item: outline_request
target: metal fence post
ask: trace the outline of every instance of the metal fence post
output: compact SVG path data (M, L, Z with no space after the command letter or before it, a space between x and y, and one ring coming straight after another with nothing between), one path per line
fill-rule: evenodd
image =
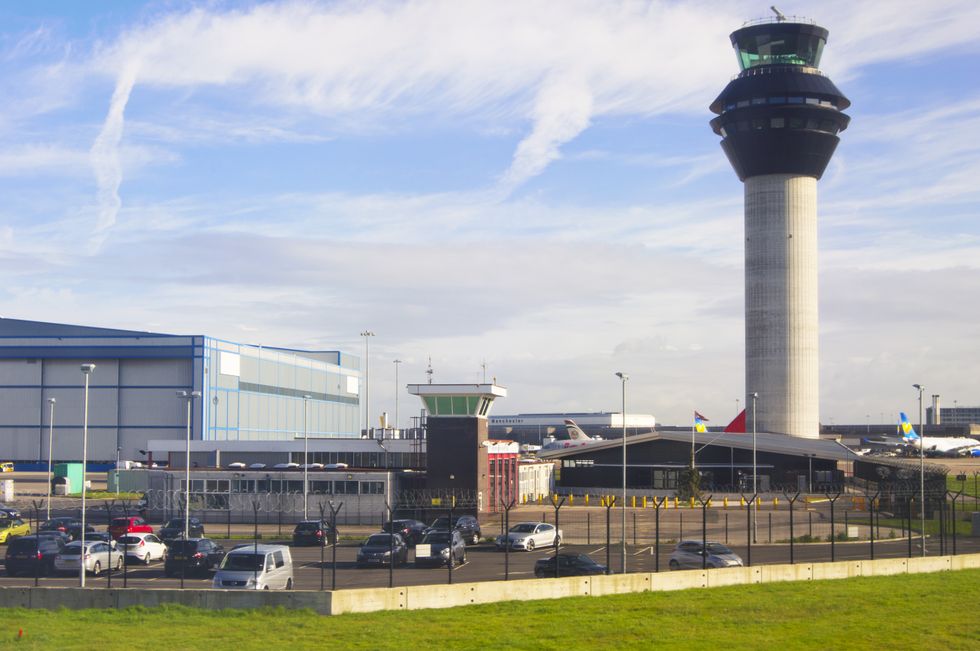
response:
M836 560L835 553L836 529L835 531L835 504L842 494L839 492L832 497L829 493L824 493L830 503L831 525L831 533L830 537L831 545L831 560L832 562Z

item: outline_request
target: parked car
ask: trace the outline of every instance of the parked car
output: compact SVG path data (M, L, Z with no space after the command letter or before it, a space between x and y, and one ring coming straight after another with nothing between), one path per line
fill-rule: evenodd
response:
M298 523L294 529L293 534L293 546L300 546L308 545L317 546L322 546L328 544L335 544L337 540L336 532L332 530L330 524L324 522L319 520L305 520Z
M196 539L182 539L174 540L169 546L164 569L165 575L169 577L178 575L183 567L185 573L194 573L205 574L212 569L218 567L225 556L225 550L222 546L207 538L200 538Z
M13 507L9 506L5 504L0 504L0 515L6 514L6 517L14 518L21 517L21 512L17 509Z
M453 529L459 531L464 540L468 544L478 544L482 536L481 526L475 517L471 515L453 516ZM426 531L444 531L449 529L449 520L448 516L443 516L436 519Z
M68 532L69 541L79 540L81 537L81 533L82 529L80 520L69 527ZM98 533L93 525L86 522L85 529L85 536L87 540L91 538L92 535ZM111 534L109 536L111 539Z
M395 566L407 563L408 553L408 547L399 534L379 533L370 535L364 542L357 553L356 562L358 567L379 566L386 566L394 562Z
M148 565L154 560L165 560L167 553L167 547L161 539L154 534L144 533L135 533L122 536L118 541L119 551L127 557L127 562L135 561Z
M113 539L110 533L93 531L85 534L85 542L94 541L92 542L99 541L108 543L114 552L117 548L117 541Z
M459 531L436 530L427 532L415 549L415 565L420 566L444 565L451 561L455 565L466 562L466 545Z
M14 464L11 462L0 462L0 472L14 472Z
M62 531L54 529L56 530L40 530L35 534L41 537L45 537L54 538L61 541L62 545L67 544L70 540L69 535Z
M39 532L57 531L66 535L69 542L75 539L80 535L81 529L81 520L72 516L62 516L49 519L39 526ZM94 532L96 528L87 522L86 525L86 532Z
M54 561L57 554L61 552L65 545L62 538L53 536L32 535L21 537L13 540L8 544L5 556L5 565L8 575L15 576L19 574L28 575L40 574L47 575L54 573Z
M422 522L410 519L394 520L394 532L400 535L409 547L413 547L421 540L425 533L427 526ZM382 532L392 532L392 522L385 522L382 526Z
M141 517L129 516L131 517L118 517L111 520L108 531L115 540L126 534L131 533L153 533L152 527Z
M183 537L185 525L185 518L172 518L158 530L157 535L164 543L168 544L174 540ZM201 538L205 537L205 532L204 527L200 520L195 517L190 517L188 523L188 538Z
M118 554L112 554L109 543L98 541L90 542L86 540L84 551L84 563L85 571L99 576L103 569L115 568L117 570L122 567L122 556ZM57 572L77 573L82 559L82 541L75 541L65 546L60 553L55 556L54 567Z
M497 548L502 550L509 545L510 549L532 551L536 548L541 547L559 546L563 533L550 524L542 522L523 522L512 526L506 536L497 536L496 541Z
M282 545L243 545L232 550L225 556L213 579L212 587L218 589L252 589L256 590L283 589L290 590L293 586L293 566L289 547Z
M706 551L702 541L694 540L687 540L679 543L671 554L668 564L671 570L686 569L701 569L703 562L706 567L713 568L739 566L743 565L742 559L725 545L717 542L707 541Z
M534 573L536 577L541 578L545 577L598 575L607 574L607 567L598 563L586 554L560 554L537 560L534 567Z
M10 540L21 536L25 536L31 534L30 525L26 523L20 518L0 518L0 544L4 544Z

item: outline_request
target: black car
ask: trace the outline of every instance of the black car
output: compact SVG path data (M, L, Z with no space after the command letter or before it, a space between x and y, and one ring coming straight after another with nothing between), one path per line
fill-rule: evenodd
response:
M185 524L184 518L173 518L157 531L157 535L163 542L169 546L172 541L183 536ZM204 526L197 517L190 517L188 523L188 538L203 538L205 535Z
M466 544L478 544L482 536L481 526L475 517L471 515L453 516L453 529L460 533ZM436 519L425 532L444 531L448 530L448 524L449 520L448 516L443 516Z
M7 547L5 558L5 565L8 575L13 576L20 574L31 576L37 573L44 575L54 574L54 558L61 552L65 545L64 541L59 537L49 536L28 535L11 540Z
M405 540L409 547L413 547L421 540L425 533L427 526L422 522L410 519L396 519L394 522L394 533L398 534ZM382 525L382 532L390 532L392 529L392 522L387 522Z
M596 563L590 556L583 554L559 554L548 558L540 559L536 561L534 569L535 576L539 578L561 576L575 576L598 575L607 574L606 566Z
M61 531L57 530L39 530L37 533L38 536L55 538L59 540L64 544L66 544L70 541L69 536L66 532Z
M298 523L294 529L293 534L293 546L323 546L329 544L336 544L337 540L336 532L332 530L329 524L318 520L305 520Z
M356 561L358 567L377 566L388 566L394 559L394 565L400 565L407 562L408 554L408 547L399 534L380 533L371 535L362 545L357 554Z
M170 543L164 567L165 576L170 577L180 575L182 566L185 574L205 574L219 565L225 556L225 549L208 538L192 538L187 540L181 539L175 540Z
M80 536L81 530L81 523L80 519L72 516L63 516L50 519L42 523L39 527L39 531L43 532L48 531L60 531L68 536L69 541L75 540ZM95 532L95 527L86 521L86 532Z

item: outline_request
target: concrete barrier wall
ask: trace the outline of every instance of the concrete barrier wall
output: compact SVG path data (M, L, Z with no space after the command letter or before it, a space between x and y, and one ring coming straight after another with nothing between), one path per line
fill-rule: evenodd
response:
M324 615L363 612L451 607L504 601L554 599L575 596L595 596L650 591L667 591L760 583L838 579L866 576L940 572L961 569L980 568L980 553L956 556L810 563L654 573L487 582L330 591L248 591L145 589L88 589L61 587L0 587L0 608L39 608L43 609L124 608L137 605L149 607L170 603L205 609L249 609L262 607L305 608Z

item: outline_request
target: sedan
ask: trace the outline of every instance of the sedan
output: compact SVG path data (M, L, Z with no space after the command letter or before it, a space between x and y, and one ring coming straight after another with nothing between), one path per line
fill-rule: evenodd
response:
M509 546L511 549L531 551L538 547L559 546L562 538L562 530L556 530L554 526L543 522L524 522L512 526L506 536L498 536L496 540L497 547L502 550Z
M222 546L207 538L192 539L187 540L181 539L174 541L170 546L164 569L165 575L169 577L176 576L182 572L189 573L207 574L210 570L218 567L225 556L225 550Z
M99 541L91 542L86 541L84 553L84 566L86 571L94 575L99 575L103 569L114 567L117 571L122 565L122 555L111 554L111 548L108 543ZM57 572L77 573L82 559L82 544L80 540L68 544L55 558L54 567Z
M534 573L537 578L552 577L599 575L607 574L607 567L597 563L590 557L584 554L559 554L549 558L539 559L535 564Z
M669 564L670 570L687 569L700 569L704 567L713 568L743 566L742 559L725 545L717 542L707 542L707 553L705 553L705 547L701 541L688 540L680 542L670 556Z
M166 524L159 529L157 534L160 539L169 544L172 541L183 537L185 526L185 519L182 517L169 520ZM190 517L186 522L188 526L188 538L203 538L205 534L204 526L197 517Z
M28 535L31 533L29 525L19 518L4 518L0 520L0 544L3 544L16 537Z
M362 545L357 554L356 561L358 567L377 566L389 566L393 561L396 566L407 562L408 554L408 547L399 534L380 533L371 535Z
M162 560L166 558L167 548L163 541L154 534L142 533L131 533L121 537L118 542L120 552L126 555L127 559L133 559L146 565L155 560Z

